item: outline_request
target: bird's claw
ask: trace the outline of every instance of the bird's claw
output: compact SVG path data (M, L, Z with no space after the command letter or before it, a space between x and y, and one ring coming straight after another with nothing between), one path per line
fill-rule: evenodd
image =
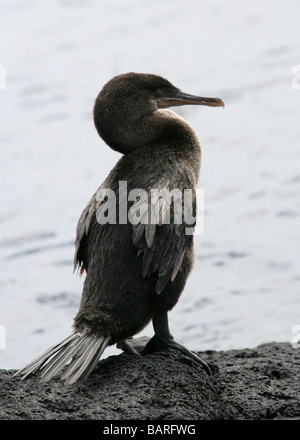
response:
M175 341L173 338L168 335L167 337L162 337L156 334L148 341L148 342L145 346L141 352L142 355L146 355L152 353L158 349L166 347L169 347L177 349L200 364L203 368L210 376L211 370L206 362L201 359L198 355L189 350L184 346Z

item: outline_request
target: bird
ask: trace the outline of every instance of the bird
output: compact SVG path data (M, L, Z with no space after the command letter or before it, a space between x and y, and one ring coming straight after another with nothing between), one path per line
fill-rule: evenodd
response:
M99 135L110 148L121 153L121 157L85 207L79 219L76 231L74 269L81 275L85 273L82 296L78 312L75 316L71 335L51 348L15 373L24 379L31 374L39 372L41 382L46 382L58 374L66 386L85 380L95 368L106 347L115 344L126 353L145 356L165 347L178 349L201 365L207 373L211 372L207 363L183 345L174 340L169 328L168 315L178 301L193 266L194 256L193 233L186 234L187 221L181 216L181 222L176 221L176 214L182 204L176 205L174 199L159 197L164 192L191 190L192 212L196 213L196 200L195 191L199 177L201 161L201 147L194 129L181 117L168 108L185 105L202 105L214 107L225 107L221 98L208 98L185 93L161 76L155 74L130 72L117 75L105 84L95 100L93 112L95 127ZM150 338L133 338L152 320L154 335ZM151 217L149 207L157 214ZM165 214L169 206L169 220ZM150 197L156 191L154 201ZM195 228L195 219L191 224Z

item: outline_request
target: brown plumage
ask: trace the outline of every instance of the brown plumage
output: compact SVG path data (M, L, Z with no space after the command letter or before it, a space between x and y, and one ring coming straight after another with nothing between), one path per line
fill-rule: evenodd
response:
M209 368L201 359L173 340L168 327L167 312L173 308L183 290L193 264L193 236L185 233L186 223L175 224L175 203L171 204L170 224L154 224L146 216L149 200L138 199L143 220L136 224L119 222L119 215L122 208L119 195L120 182L126 182L128 194L131 190L142 189L148 197L153 190L191 189L194 195L199 175L201 156L201 149L195 132L183 119L165 108L172 106L188 104L216 106L224 106L223 101L217 98L203 98L184 94L167 80L156 75L129 73L115 77L104 86L95 101L94 114L95 125L99 134L109 146L123 154L100 188L114 191L116 199L116 223L99 224L99 217L106 206L107 199L99 199L99 190L93 196L82 213L78 223L76 236L74 266L81 273L86 272L80 307L74 321L74 334L16 373L25 376L41 369L41 380L45 381L50 379L68 364L61 377L68 384L86 378L94 368L106 346L117 343L120 348L131 353L147 354L161 346L170 346L179 349L200 363L209 373ZM143 348L139 342L130 338L148 325L153 320L155 334ZM129 213L135 201L129 201L125 214ZM193 195L193 210L195 214L196 201Z

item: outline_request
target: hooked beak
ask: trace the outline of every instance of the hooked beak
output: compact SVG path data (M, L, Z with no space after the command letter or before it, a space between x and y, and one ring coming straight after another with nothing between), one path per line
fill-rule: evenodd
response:
M174 94L173 96L167 97L161 97L156 100L158 109L161 109L175 106L188 105L204 105L214 107L225 107L223 100L219 98L209 98L201 97L184 93L178 90Z

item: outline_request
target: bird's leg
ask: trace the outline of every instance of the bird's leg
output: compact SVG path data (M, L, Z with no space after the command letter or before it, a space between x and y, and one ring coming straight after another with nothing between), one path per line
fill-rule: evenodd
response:
M155 334L147 343L141 352L142 356L153 352L157 349L163 347L170 347L178 349L188 356L196 361L201 364L205 371L209 374L211 374L211 371L208 365L198 356L194 353L189 350L184 346L175 341L173 337L170 332L168 322L168 317L167 312L159 312L154 315L153 320L153 325Z
M121 349L123 351L128 354L140 354L140 353L143 349L150 338L146 337L133 338L131 337L120 341L116 344L117 348Z

